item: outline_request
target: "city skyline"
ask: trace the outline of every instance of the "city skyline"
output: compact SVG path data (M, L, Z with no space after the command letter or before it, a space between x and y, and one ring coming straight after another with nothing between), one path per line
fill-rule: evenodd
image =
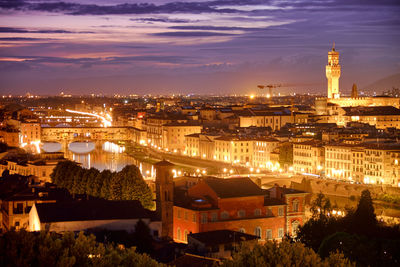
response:
M28 92L36 94L57 94L62 91L73 94L87 93L122 94L170 93L227 94L234 93L243 94L257 93L257 84L278 83L287 86L279 89L283 94L293 90L297 92L323 93L327 90L324 70L327 60L326 55L335 41L337 50L341 53L342 76L340 82L341 91L348 95L354 82L362 89L377 80L400 72L398 39L398 30L400 23L397 16L400 7L397 1L332 1L325 3L314 1L185 1L156 0L143 2L130 0L111 1L71 0L65 2L53 1L0 1L0 10L3 18L0 30L0 38L2 45L0 52L0 93L24 94Z

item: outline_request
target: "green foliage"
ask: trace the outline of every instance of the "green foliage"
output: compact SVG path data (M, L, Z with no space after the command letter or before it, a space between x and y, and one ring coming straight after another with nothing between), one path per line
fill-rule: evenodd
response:
M385 202L396 204L400 204L400 195L383 194L379 195L377 199Z
M231 267L238 266L256 267L261 266L340 266L355 266L341 254L334 253L329 258L322 260L317 253L316 253L311 249L306 247L300 243L291 243L287 241L280 242L282 243L272 242L267 242L263 245L257 244L253 246L249 245L243 246L235 253L234 253L232 261L224 261L223 266Z
M330 216L330 204L325 197L320 193L312 204L312 209L313 214L312 218L299 228L297 235L297 240L316 251L317 251L322 258L326 258L332 252L338 251L344 254L346 258L356 262L361 265L379 266L386 265L399 265L400 261L400 226L392 227L386 226L378 223L374 210L370 193L368 190L364 190L361 195L357 208L346 212L346 216L340 217Z
M145 252L148 253L152 252L153 244L152 246L153 240L153 239L151 235L151 231L148 225L141 220L139 220L136 225L135 227L134 238L136 247L138 252L143 253Z
M322 243L318 251L319 255L324 258L328 256L331 251L337 250L343 253L348 256L352 260L357 260L357 263L367 266L374 262L377 257L377 252L374 248L374 244L371 242L369 242L365 236L359 236L355 234L351 234L343 232L337 232L327 237Z
M59 187L66 188L73 194L85 194L97 197L100 197L111 200L139 200L146 209L155 209L152 193L140 173L139 169L133 165L129 165L123 168L120 172L114 173L107 170L100 172L93 168L89 169L85 169L78 165L77 163L69 161L58 162L51 175L52 181Z
M148 255L136 253L135 248L120 249L112 245L106 245L96 242L94 235L86 236L82 232L75 238L73 233L66 233L62 235L46 232L34 233L23 231L16 232L11 230L0 236L0 266L63 266L94 266L98 267L109 266L163 266L152 259Z
M154 251L153 248L153 244L154 240L151 234L151 231L148 225L144 221L140 220L136 224L134 232L128 232L124 230L117 230L119 231L111 230L107 230L105 229L101 230L97 229L93 229L91 233L95 235L98 241L104 243L110 243L121 244L125 246L125 247L129 247L134 246L139 253L146 253L152 255Z
M311 203L311 206L310 211L312 212L312 216L313 218L322 219L327 219L328 214L330 213L332 209L331 205L330 200L329 198L325 197L325 195L320 192L317 196L315 200Z

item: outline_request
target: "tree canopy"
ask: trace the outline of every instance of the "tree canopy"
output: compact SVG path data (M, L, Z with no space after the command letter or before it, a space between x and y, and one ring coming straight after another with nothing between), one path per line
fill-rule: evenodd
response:
M154 209L154 204L152 192L144 180L138 168L133 165L127 165L119 172L111 172L107 170L100 172L96 168L86 169L71 161L62 161L57 164L52 173L51 176L52 181L59 187L65 188L73 194L85 194L96 197L101 197L110 200L139 200L146 209Z
M152 259L146 254L140 254L136 252L134 247L128 248L119 248L110 244L104 245L96 241L93 235L87 236L81 232L76 238L71 232L62 235L47 232L33 233L22 230L17 232L13 231L7 232L0 236L0 266L62 266L94 266L98 267L109 266L133 266L154 267L162 265Z
M396 265L400 265L400 225L388 226L378 222L374 210L372 199L369 190L364 190L361 195L359 202L355 210L347 210L345 217L332 216L329 199L322 194L317 195L317 198L313 201L311 209L313 215L304 225L299 227L296 240L317 251L322 258L328 257L333 252L338 251L342 253L351 260L357 262L357 264L369 266Z
M224 261L223 266L230 267L239 267L244 266L251 267L266 266L264 267L281 266L309 266L311 267L316 266L320 267L337 266L356 266L352 263L341 254L337 253L332 253L324 260L316 253L311 249L306 247L300 243L291 243L285 240L280 243L267 241L264 245L257 244L253 246L249 245L242 246L237 252L233 254L233 259L231 260Z

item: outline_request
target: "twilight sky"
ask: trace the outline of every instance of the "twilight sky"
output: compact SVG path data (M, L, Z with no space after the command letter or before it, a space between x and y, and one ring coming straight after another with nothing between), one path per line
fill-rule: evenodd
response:
M279 83L288 86L279 89L283 92L326 92L325 68L328 53L335 41L342 67L341 91L349 92L353 81L362 87L377 80L400 72L400 0L394 0L219 0L212 1L200 0L179 1L167 0L152 0L144 2L129 0L67 0L63 2L55 0L0 0L0 94L24 94L28 92L42 94L57 94L62 91L75 94L101 93L105 94L188 93L256 93L258 84Z

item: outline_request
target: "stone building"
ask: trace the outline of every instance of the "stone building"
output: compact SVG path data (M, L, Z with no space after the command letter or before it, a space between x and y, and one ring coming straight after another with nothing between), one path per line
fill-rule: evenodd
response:
M173 220L173 236L175 241L185 243L189 240L187 238L190 233L198 233L219 230L228 230L237 231L254 235L258 237L260 241L267 240L281 240L286 233L293 233L295 228L304 222L304 198L307 193L295 190L280 188L276 188L265 192L248 178L239 178L223 179L211 177L206 177L197 184L186 190L175 189Z

